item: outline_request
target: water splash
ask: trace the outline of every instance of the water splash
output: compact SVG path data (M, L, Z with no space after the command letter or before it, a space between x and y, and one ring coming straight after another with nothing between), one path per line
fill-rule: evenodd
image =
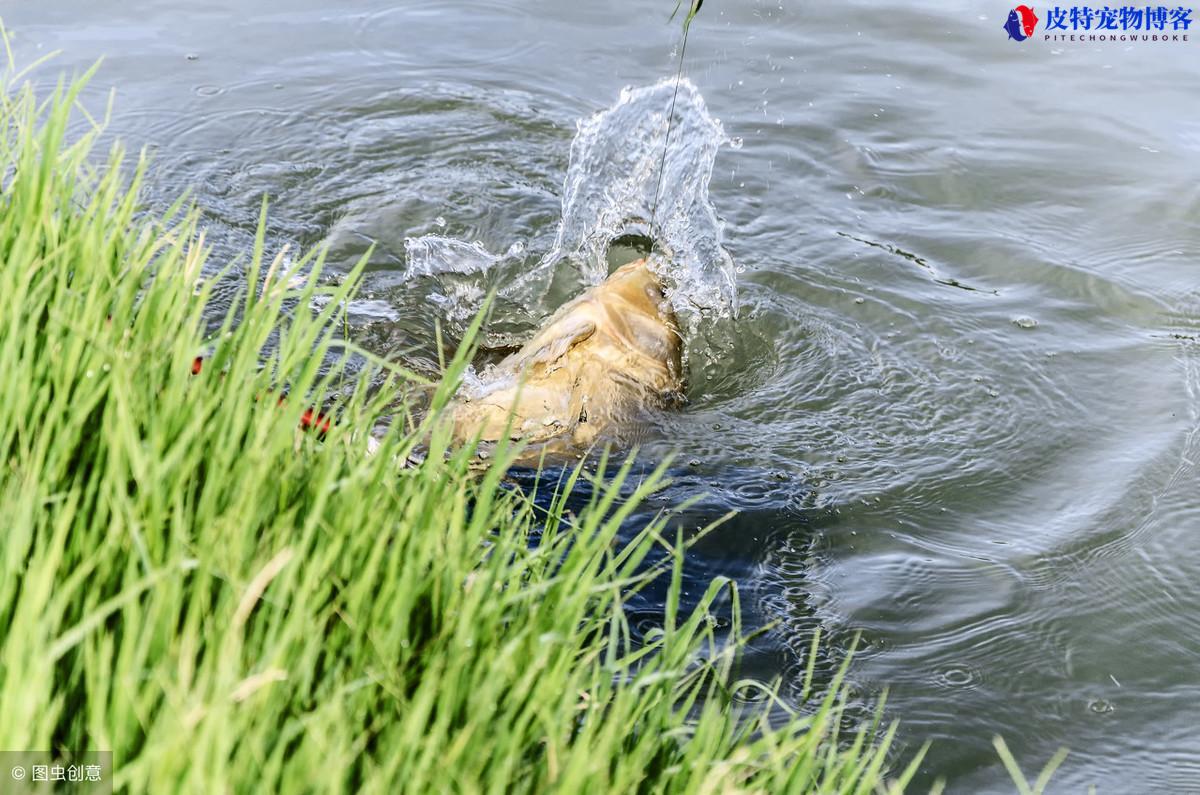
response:
M736 316L737 300L734 263L722 244L723 226L709 198L708 187L718 149L730 142L719 121L710 116L699 90L687 78L680 80L674 127L664 159L669 110L677 82L671 77L648 87L623 89L615 105L578 122L562 197L562 216L553 247L533 266L499 290L502 296L527 303L543 297L554 274L569 263L584 284L597 284L608 275L607 252L612 239L631 232L652 236L657 251L650 262L667 287L667 293L690 336L700 333L702 318L725 319ZM407 277L471 274L486 275L514 252L499 257L479 245L432 234L406 241ZM476 305L483 293L461 287L454 295L446 295L445 308L454 314L469 313L467 303ZM662 163L662 178L657 215L651 230L651 214Z
M438 235L405 238L405 247L407 266L402 280L407 284L420 277L427 277L435 286L427 298L441 309L447 319L460 326L465 326L474 317L486 296L491 280L479 277L497 274L523 257L525 249L524 242L513 243L503 255L490 253L480 241L469 242Z
M405 238L405 245L407 265L405 281L421 276L434 276L447 273L466 273L487 271L500 260L500 256L488 252L482 243L477 241L472 243L438 235Z
M675 127L664 159L670 105L676 84L672 78L648 87L623 89L615 106L579 123L564 187L563 215L555 245L545 262L552 264L565 255L580 265L586 282L595 283L607 276L605 253L612 238L638 228L651 233L662 254L655 262L678 312L688 315L699 309L727 318L736 314L736 287L733 261L722 245L723 226L709 198L708 187L718 149L729 141L719 121L709 115L700 91L687 79L680 80ZM662 188L653 230L649 226L662 163Z

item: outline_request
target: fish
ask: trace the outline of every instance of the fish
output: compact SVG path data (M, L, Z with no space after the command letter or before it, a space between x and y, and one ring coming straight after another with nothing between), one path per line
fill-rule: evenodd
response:
M673 407L684 401L685 387L682 363L683 339L673 310L665 294L663 284L643 258L622 266L601 282L558 309L528 342L484 373L479 382L464 386L447 406L457 444L492 443L505 439L527 443L526 453L563 454L586 449L648 410Z
M1019 5L1011 10L1003 27L1012 39L1022 42L1034 33L1038 18L1031 7L1024 5Z
M1021 17L1023 33L1027 36L1032 36L1035 29L1036 25L1039 20L1031 7L1023 5L1018 5L1015 9Z

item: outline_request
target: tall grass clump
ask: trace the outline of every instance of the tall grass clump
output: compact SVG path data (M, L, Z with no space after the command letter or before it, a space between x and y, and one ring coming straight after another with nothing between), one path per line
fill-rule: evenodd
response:
M467 360L463 350L449 363L426 420L394 423L375 455L368 455L366 429L394 409L407 374L356 349L336 334L359 271L336 287L322 286L320 254L302 257L290 268L266 255L262 223L255 247L236 267L245 285L222 318L205 315L215 279L195 214L182 203L156 216L137 204L145 167L115 149L101 159L94 150L99 130L78 107L84 80L63 84L43 102L9 73L0 93L0 509L4 524L0 584L0 749L48 750L65 757L87 750L112 751L117 791L136 792L866 792L885 785L888 739L872 726L842 737L840 678L798 716L770 697L749 708L737 693L761 686L735 680L738 639L716 638L708 608L738 595L730 582L715 581L693 612L679 607L683 542L660 520L629 538L617 531L637 500L658 487L660 473L636 483L632 500L617 499L628 464L579 513L564 512L561 497L584 472L568 473L548 514L502 481L506 454L480 475L469 451L453 451L438 416ZM672 578L662 629L634 642L621 605L653 575ZM309 408L328 410L335 422L324 436L300 427ZM646 563L654 549L669 548L666 567ZM418 444L428 454L415 466L408 463ZM347 369L351 355L370 366Z

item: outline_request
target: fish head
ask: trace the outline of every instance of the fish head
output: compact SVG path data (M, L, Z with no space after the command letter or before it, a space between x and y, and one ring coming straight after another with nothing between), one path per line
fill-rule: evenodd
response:
M556 443L565 448L587 446L600 435L632 418L642 408L674 402L682 393L681 361L682 339L661 282L643 259L621 266L605 280L559 309L525 345L483 376L481 383L461 394L450 407L458 440L495 441L503 437L535 444Z
M667 321L666 298L662 282L650 268L647 259L639 259L619 267L603 282L595 288L595 295L602 296L609 294L619 296L634 308L648 315L660 317Z
M662 389L675 388L681 368L682 338L676 317L661 280L644 258L620 267L590 292L591 315L595 321L598 333L591 346L607 356L611 364L619 369L628 369L631 377L641 379Z
M1009 12L1007 20L1003 26L1010 38L1019 41L1023 41L1026 37L1023 32L1022 25L1016 10L1014 9Z

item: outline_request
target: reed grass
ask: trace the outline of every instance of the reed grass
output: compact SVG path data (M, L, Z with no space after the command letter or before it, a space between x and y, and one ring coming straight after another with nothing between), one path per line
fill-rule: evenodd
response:
M638 501L662 485L663 469L641 477L625 462L608 478L578 469L538 486L554 495L549 512L535 508L530 494L503 485L506 450L480 475L470 450L453 450L439 414L469 359L466 344L448 361L427 417L399 415L396 405L415 376L357 349L338 334L363 263L336 287L321 280L323 253L269 257L261 222L255 246L240 263L212 263L195 212L183 201L158 214L138 204L146 163L117 148L98 156L99 127L79 107L86 74L41 99L10 70L0 91L0 512L4 520L0 584L0 748L112 752L118 792L865 792L903 789L921 755L900 770L888 750L896 727L844 729L841 674L798 712L784 706L770 686L736 678L743 629L718 636L710 611L720 600L738 600L735 583L715 579L694 610L681 608L680 585L687 543L662 517L636 532L619 531ZM655 577L671 578L661 628L635 640L622 606ZM212 288L220 278L240 278L243 286L223 316L211 317ZM601 480L585 510L567 512L563 498L582 477ZM326 410L333 424L324 435L301 427L309 409ZM367 431L384 416L397 416L372 456ZM421 464L407 462L418 446L428 451ZM666 549L667 567L647 563Z

